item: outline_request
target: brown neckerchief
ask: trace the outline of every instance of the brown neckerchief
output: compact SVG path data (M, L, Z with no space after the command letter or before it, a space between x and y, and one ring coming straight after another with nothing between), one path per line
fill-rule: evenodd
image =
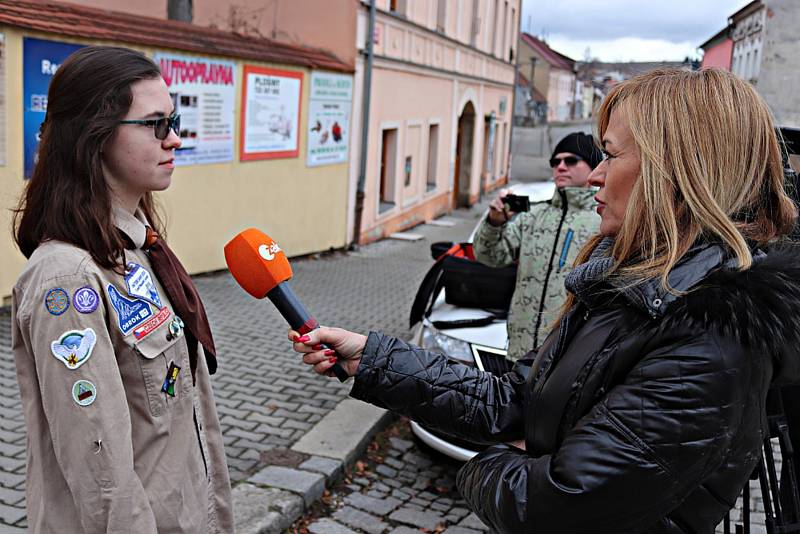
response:
M165 242L151 227L147 226L145 243L143 248L149 255L152 267L168 296L174 310L184 322L192 376L194 380L197 363L198 342L203 346L210 374L214 374L217 368L216 351L206 312L197 290L190 277L181 263Z

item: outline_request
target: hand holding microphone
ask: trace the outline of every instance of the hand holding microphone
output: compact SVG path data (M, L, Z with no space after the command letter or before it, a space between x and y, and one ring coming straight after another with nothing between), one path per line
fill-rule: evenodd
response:
M314 367L315 372L319 374L327 374L333 364L337 364L336 358L329 355L328 351L336 350L334 352L342 357L338 362L351 377L356 374L366 342L366 336L337 328L321 327L301 337L298 332L290 330L288 338L294 342L293 349L303 355L303 362ZM325 345L332 349L324 349Z
M307 335L319 327L317 320L309 314L294 294L288 282L292 275L291 267L285 254L271 238L259 230L252 228L242 232L233 238L224 248L226 262L231 273L239 285L252 296L259 299L268 297L291 327L300 336ZM327 362L313 362L332 371L342 383L350 376L338 361L333 360L334 354L326 353L329 347L321 343L318 350L312 346L314 354L323 355ZM340 356L347 357L352 355L339 353ZM309 355L310 359L318 359Z

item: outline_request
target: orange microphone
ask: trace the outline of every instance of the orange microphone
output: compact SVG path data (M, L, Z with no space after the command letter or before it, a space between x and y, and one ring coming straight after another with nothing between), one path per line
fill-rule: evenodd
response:
M223 248L227 265L234 278L241 287L252 296L259 299L266 297L273 303L292 329L303 335L319 327L317 320L307 312L292 290L288 282L292 276L292 270L286 255L273 239L255 228L250 228L238 234ZM338 362L330 368L341 382L345 381L350 377Z

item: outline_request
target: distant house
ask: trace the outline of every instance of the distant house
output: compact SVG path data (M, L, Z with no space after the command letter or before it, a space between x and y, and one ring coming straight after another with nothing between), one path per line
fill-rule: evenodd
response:
M514 117L516 125L532 126L546 122L547 116L547 99L539 90L532 86L530 80L524 76L520 71L517 76Z
M520 72L527 74L532 71L533 86L542 94L546 96L547 104L547 121L564 121L573 119L575 111L576 77L574 60L552 49L543 41L527 33L522 33L520 39L518 62Z
M733 54L733 41L730 37L730 27L728 26L717 33L699 46L704 52L703 58L701 64L701 68L706 68L715 67L730 71L731 70Z

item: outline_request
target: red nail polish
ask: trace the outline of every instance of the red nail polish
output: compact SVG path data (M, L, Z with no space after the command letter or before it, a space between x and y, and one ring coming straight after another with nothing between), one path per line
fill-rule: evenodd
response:
M304 343L310 341L310 337L308 335L304 335L302 336L297 338L296 341L296 342L300 343Z
M326 349L324 353L325 356L332 356L336 354L335 350L331 349Z
M331 357L328 359L329 363L335 363L337 362L337 358L335 357Z
M312 347L313 350L318 351L323 349L323 345L320 343L321 344L317 344Z

